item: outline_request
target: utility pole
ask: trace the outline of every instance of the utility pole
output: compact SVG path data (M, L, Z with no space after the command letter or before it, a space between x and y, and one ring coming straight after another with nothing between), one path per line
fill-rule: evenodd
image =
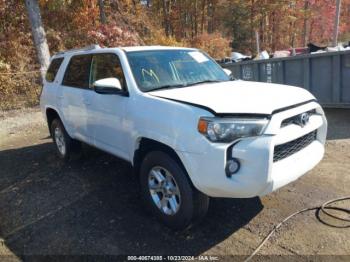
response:
M333 42L332 44L334 47L337 46L338 38L339 23L340 17L341 1L342 0L336 0L336 14L334 22L333 38Z

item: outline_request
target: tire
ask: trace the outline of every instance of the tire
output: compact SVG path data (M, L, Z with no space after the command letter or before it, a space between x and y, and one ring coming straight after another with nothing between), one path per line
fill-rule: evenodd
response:
M198 222L207 212L209 204L209 197L195 189L188 177L187 173L176 160L165 153L160 151L155 151L147 154L141 163L140 174L141 196L145 205L162 223L175 230L182 230L191 226L194 222Z
M69 136L62 123L60 119L55 119L52 121L51 128L51 133L53 141L56 146L56 150L58 155L62 160L67 161L69 160L73 152L76 152L80 151L81 147L81 143L73 139Z

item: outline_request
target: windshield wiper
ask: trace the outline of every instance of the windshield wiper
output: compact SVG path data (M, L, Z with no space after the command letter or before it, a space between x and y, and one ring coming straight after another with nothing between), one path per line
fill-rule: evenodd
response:
M166 85L160 86L150 90L149 90L145 92L150 92L159 90L168 89L183 87L187 86L183 84L176 84L174 85Z
M178 88L186 87L200 84L207 83L212 83L225 82L221 80L203 80L205 81L201 81L187 84L179 84L169 85L165 85L158 87L155 88L147 91L145 92L150 92L155 91L167 89Z

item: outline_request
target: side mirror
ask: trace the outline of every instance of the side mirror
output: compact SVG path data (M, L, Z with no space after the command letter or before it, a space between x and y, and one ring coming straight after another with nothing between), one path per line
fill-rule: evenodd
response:
M123 92L123 90L120 82L119 79L115 78L106 78L95 81L93 84L93 87L96 93L105 94L118 94L122 92Z
M228 68L223 68L223 70L228 76L232 76L232 74L231 70L227 69Z

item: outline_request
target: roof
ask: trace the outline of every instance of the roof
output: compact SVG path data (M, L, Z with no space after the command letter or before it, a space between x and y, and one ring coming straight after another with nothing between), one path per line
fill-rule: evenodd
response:
M166 46L132 46L128 47L119 47L126 52L147 51L158 50L180 50L178 49L185 50L196 50L193 48L180 47Z
M52 59L57 57L61 57L68 54L74 55L72 54L86 53L90 53L101 52L109 50L118 49L122 50L126 52L148 51L159 50L197 50L193 48L178 47L164 46L136 46L122 47L102 48L98 45L91 45L86 47L61 51L55 54L50 58Z

